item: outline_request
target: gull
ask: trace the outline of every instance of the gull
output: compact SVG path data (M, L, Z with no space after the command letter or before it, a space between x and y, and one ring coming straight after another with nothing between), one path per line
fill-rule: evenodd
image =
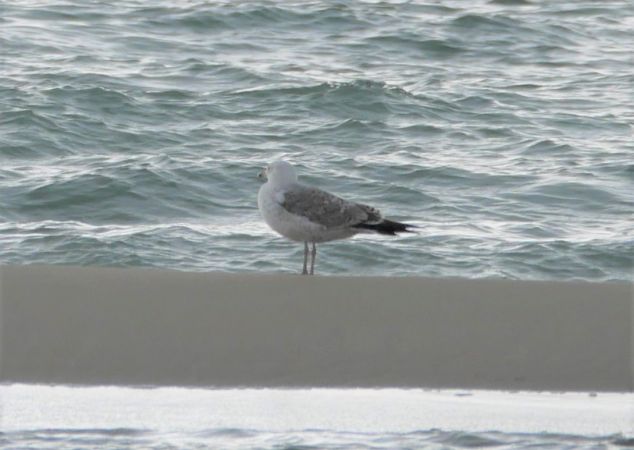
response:
M293 241L304 243L303 275L313 275L317 250L315 244L324 242L348 238L363 232L372 232L387 235L395 235L400 232L411 232L415 226L390 220L383 218L379 210L368 205L352 202L320 189L299 183L294 167L286 161L278 160L265 167L258 176L267 180L258 192L258 207L263 218L269 227L281 235ZM307 269L309 250L309 242L312 246L310 266L310 273Z

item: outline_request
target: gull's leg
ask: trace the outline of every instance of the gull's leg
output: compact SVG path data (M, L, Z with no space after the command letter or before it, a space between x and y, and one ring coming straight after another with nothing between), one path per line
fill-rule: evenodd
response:
M308 274L307 270L308 256L309 251L308 242L306 241L303 243L305 244L304 249L304 261L303 266L302 275L304 275Z
M316 245L314 241L312 244L311 263L310 271L310 275L314 275L314 269L316 254L317 250L316 249Z

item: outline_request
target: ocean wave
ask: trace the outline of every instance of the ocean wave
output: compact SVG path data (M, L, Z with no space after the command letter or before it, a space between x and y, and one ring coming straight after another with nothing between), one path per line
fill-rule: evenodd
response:
M558 143L551 139L542 139L537 141L531 141L521 150L523 154L532 155L542 155L551 157L554 155L567 155L574 154L575 150L571 145L563 143Z
M125 93L114 89L101 86L78 87L65 86L42 90L43 94L50 97L53 100L59 100L66 101L76 99L80 101L100 106L113 106L121 108L128 106L134 103L133 98ZM92 81L91 84L102 84L102 82L98 82ZM75 80L80 82L82 80Z
M38 113L30 109L19 109L4 113L0 119L0 127L3 127L15 129L36 127L53 132L58 131L63 129L56 121L43 114Z
M468 13L455 18L451 19L451 25L463 29L477 29L491 31L509 31L516 33L527 29L521 22L508 16L500 14L491 15Z
M365 24L362 20L354 14L353 10L342 3L336 6L324 7L315 7L309 4L302 9L275 5L223 5L219 7L215 5L198 5L194 7L142 8L131 13L140 18L145 18L145 23L153 28L158 27L183 27L192 32L197 32L206 34L229 30L238 30L246 28L273 28L277 27L292 28L303 26L336 26L360 24Z
M375 95L398 96L413 96L409 92L397 86L392 86L382 81L378 81L361 79L348 82L327 82L305 86L306 85L284 87L258 88L253 88L245 89L233 92L234 95L279 96L279 95L336 96L342 97L344 101L348 98L356 96L365 98Z
M587 210L587 208L591 208L603 210L616 208L618 210L628 206L628 202L617 195L604 188L585 183L575 182L560 182L556 183L538 184L530 187L520 192L515 192L508 195L516 198L520 198L528 202L551 206L566 206L567 209L578 209Z
M411 35L406 33L400 33L395 35L378 35L367 38L366 42L372 45L384 46L389 49L401 51L411 51L420 52L421 56L427 54L432 55L436 58L451 57L459 55L467 50L460 42L438 39L431 39L424 36Z
M492 4L508 6L527 6L532 5L532 0L489 0L489 3Z

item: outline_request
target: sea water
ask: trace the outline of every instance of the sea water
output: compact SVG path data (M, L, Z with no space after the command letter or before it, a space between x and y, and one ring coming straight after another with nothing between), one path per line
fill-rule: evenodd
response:
M0 385L0 399L5 407L0 444L1 448L74 449L240 449L312 450L413 449L447 450L468 448L501 449L555 449L616 450L634 447L634 394L596 393L546 393L401 389L293 389L289 390L251 389L228 390L218 389L86 387L21 385Z
M634 226L633 100L634 4L630 1L535 1L521 0L410 2L382 1L119 1L24 1L0 4L0 262L116 266L150 266L185 270L243 272L298 272L301 268L303 247L280 238L263 224L256 205L259 169L280 157L296 164L302 181L380 208L387 217L419 225L419 233L397 238L366 236L320 246L316 271L321 274L406 275L608 280L631 279Z

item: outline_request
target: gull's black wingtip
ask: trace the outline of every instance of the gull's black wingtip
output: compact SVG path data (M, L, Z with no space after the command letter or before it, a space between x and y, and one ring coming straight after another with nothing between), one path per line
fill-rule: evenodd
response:
M414 225L402 223L385 219L378 223L361 223L353 226L357 228L376 232L380 234L396 236L399 233L414 233L418 227Z

